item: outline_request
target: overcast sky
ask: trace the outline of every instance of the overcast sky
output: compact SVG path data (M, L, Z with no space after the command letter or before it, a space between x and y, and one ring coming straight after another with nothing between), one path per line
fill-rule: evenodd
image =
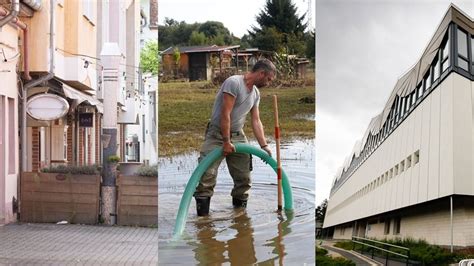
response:
M233 0L159 0L159 22L162 26L166 17L174 19L178 21L184 21L188 23L212 21L220 21L236 36L240 38L250 29L252 25L257 25L255 18L264 7L266 0L241 0L237 1ZM296 6L300 15L304 14L308 8L308 0L292 0ZM311 0L313 6L312 11L313 20L312 24L315 25L314 12L315 0Z
M352 150L357 140L361 139L372 117L378 115L382 110L398 78L416 63L441 21L451 1L383 1L379 0L363 1L318 0L316 4L316 72L317 76L316 147L316 201L317 207L324 199L329 197L330 185L336 173ZM453 1L459 8L472 17L474 12L474 0Z

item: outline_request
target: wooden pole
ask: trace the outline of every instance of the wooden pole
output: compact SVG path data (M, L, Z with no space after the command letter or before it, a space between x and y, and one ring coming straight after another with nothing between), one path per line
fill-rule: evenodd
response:
M277 178L278 184L277 182L278 196L278 211L282 211L282 172L281 168L280 151L280 132L278 115L278 111L277 96L275 95L273 96L274 104L275 128L276 153L277 155Z

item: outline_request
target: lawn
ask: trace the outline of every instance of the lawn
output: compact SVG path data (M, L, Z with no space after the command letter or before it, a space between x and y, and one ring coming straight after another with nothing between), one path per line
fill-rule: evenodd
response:
M181 83L160 83L159 88L159 156L164 157L199 150L203 140L205 128L210 118L213 104L218 87L206 82L185 82ZM277 94L278 98L281 139L304 138L314 138L315 130L315 121L307 118L307 116L314 118L315 110L314 98L315 94L315 86L264 88L260 90L261 94L260 111L261 120L266 130L267 139L272 140L274 135L273 95ZM248 137L252 140L253 136L249 121L250 115L248 115L248 119L244 129Z

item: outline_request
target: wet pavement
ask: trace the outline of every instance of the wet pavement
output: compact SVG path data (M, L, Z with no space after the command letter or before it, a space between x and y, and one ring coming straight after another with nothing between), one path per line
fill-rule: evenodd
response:
M159 159L159 265L217 265L221 264L244 265L259 263L297 265L311 265L315 263L314 242L314 144L313 140L308 140L282 144L281 156L283 168L289 177L294 199L294 212L276 213L277 198L276 175L270 167L254 156L252 176L253 182L247 209L233 209L230 193L233 183L224 162L220 166L215 193L211 200L210 217L197 217L194 200L192 200L184 233L180 240L171 240L179 203L186 184L197 164L198 152L166 159Z
M112 226L69 225L43 224L9 224L0 227L0 265L158 265L158 230L154 228L147 228Z

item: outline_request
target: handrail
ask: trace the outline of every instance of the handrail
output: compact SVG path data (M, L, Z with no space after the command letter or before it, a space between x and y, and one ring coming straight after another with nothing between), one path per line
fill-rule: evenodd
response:
M403 247L404 246L399 246L388 243L383 242L370 239L369 239L355 236L351 237L354 239L355 238L361 240L369 241L371 242L378 243L384 245L391 246L397 248L404 249L409 251L409 248Z
M379 250L383 251L396 255L406 258L408 258L408 256L403 254L398 253L385 249L372 245L362 242L354 240L351 240L356 243L362 244L369 247L375 248Z
M410 254L410 249L402 246L399 246L388 243L383 242L365 238L354 236L353 235L351 240L354 244L353 245L353 250L355 250L355 243L363 245L372 248L372 260L374 257L374 249L380 250L381 251L386 252L386 264L388 264L388 255L389 253L406 259L406 265L408 265ZM366 241L383 245L395 248L406 251L407 254L398 253L387 249L363 242L362 241Z

